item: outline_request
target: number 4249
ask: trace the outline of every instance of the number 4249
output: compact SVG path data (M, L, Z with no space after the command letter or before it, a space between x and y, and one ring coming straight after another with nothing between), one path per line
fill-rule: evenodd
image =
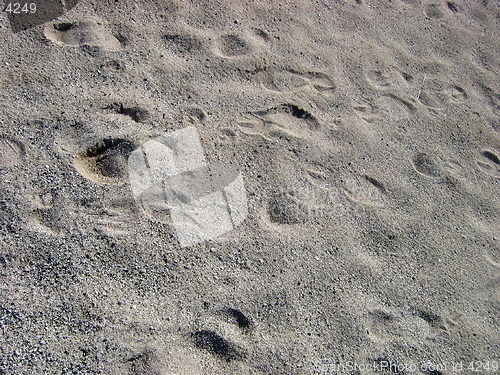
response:
M18 14L23 13L36 13L36 4L34 3L24 3L24 6L19 3L8 3L5 9L5 12L10 13Z

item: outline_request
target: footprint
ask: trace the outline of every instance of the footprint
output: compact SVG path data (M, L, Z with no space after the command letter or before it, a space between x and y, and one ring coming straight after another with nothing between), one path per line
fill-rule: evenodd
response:
M372 341L377 342L385 342L393 338L392 332L395 330L394 324L396 320L395 316L383 310L376 309L369 312L368 327L368 335Z
M257 136L267 141L271 141L274 137L280 135L275 131L274 127L269 124L260 116L252 112L241 115L237 122L239 129L243 134L251 136Z
M489 150L485 149L480 151L476 157L476 162L482 172L491 176L496 177L500 177L500 159L497 154Z
M129 155L136 147L133 143L127 140L116 138L107 138L101 140L76 156L74 160L75 169L84 177L95 182L107 184L125 184L128 180L128 175L127 160Z
M373 105L378 113L378 111L385 117L390 119L392 123L410 118L416 111L415 105L410 101L391 93L385 93L380 97L376 99ZM372 121L377 118L375 116L371 116L370 119Z
M233 57L242 56L248 54L251 50L250 45L242 38L235 34L227 34L229 35L224 35L220 37L219 42L219 48L221 53L225 56L229 57Z
M84 22L66 23L61 23L48 25L45 29L45 36L53 42L60 45L75 46L91 46L114 52L121 50L123 46L120 40L103 26L95 22L89 21L82 21Z
M386 189L383 184L376 179L366 175L358 176L346 179L343 183L343 190L346 196L352 201L363 205L377 208L381 208L387 205L388 201L386 193Z
M309 165L304 168L306 174L306 178L312 185L324 190L331 188L330 182L330 178L327 172L325 172L318 167L314 165Z
M300 129L306 128L308 130L318 130L320 126L316 118L309 112L293 104L286 103L269 109L267 111L258 113L258 114L266 117L266 121L275 124L280 127L285 128L293 128L293 124L286 124L295 119L299 120L297 128Z
M412 161L414 169L421 174L428 177L441 177L442 173L441 169L436 160L429 155L424 153L418 153L413 157Z
M256 36L257 36L267 42L268 41L270 40L270 36L269 36L268 32L265 31L261 29L257 28L252 28L252 30Z
M27 220L29 230L35 231L39 233L43 233L54 236L58 235L60 232L60 228L56 224L61 220L61 216L55 215L55 212L51 209L36 209L32 212L31 217Z
M469 174L466 169L458 160L452 159L442 159L443 165L443 169L451 175L461 179L466 180L469 178Z
M227 361L244 360L247 356L248 350L246 349L247 341L245 337L250 334L253 328L253 322L238 309L230 308L226 308L214 316L197 319L198 329L191 334L194 345L199 349L205 350L215 356Z
M414 104L408 100L402 98L396 95L389 93L383 95L383 97L387 98L388 101L395 102L397 106L398 107L399 107L403 106L406 111L410 114L415 112L416 108ZM389 106L394 108L394 105Z
M253 322L245 315L239 310L234 308L227 308L222 311L222 314L228 318L230 322L237 325L244 333L249 333L253 328Z
M160 375L163 373L162 370L163 365L159 356L154 350L146 349L140 353L131 357L127 359L127 362L130 367L130 374L139 375Z
M460 103L467 99L468 95L462 87L455 85L450 86L445 83L438 80L426 80L418 95L418 100L424 105L430 108L442 109L452 103Z
M390 69L386 69L382 70L368 70L365 74L367 81L377 88L388 88L392 86L396 83L394 71Z
M451 101L456 103L460 103L467 99L468 95L464 89L458 86L452 86L448 88L447 92L449 96Z
M447 329L443 319L438 315L433 313L422 310L416 310L415 309L414 314L428 323L432 328Z
M391 89L400 89L403 87L407 87L408 85L413 79L412 75L403 71L397 66L387 66L383 67L378 67L374 69L365 69L364 74L366 79L369 84L378 89L384 90Z
M114 199L105 207L75 207L75 213L80 217L86 217L91 220L91 223L97 233L111 237L118 237L128 235L130 234L131 230L130 228L134 228L139 220L137 209L134 201L130 199Z
M67 221L69 217L68 210L70 204L61 197L52 191L47 191L43 192L37 191L29 195L28 201L32 204L30 213L27 217L27 228L34 231L51 235L59 235L67 224Z
M121 103L114 103L104 108L105 110L109 110L113 113L130 117L133 121L142 123L146 121L149 117L149 112L142 108L136 106L128 107Z
M326 74L319 72L303 72L293 69L270 69L256 73L259 80L267 89L275 91L283 92L301 90L307 88L311 88L323 93L332 93L336 88L336 86L332 79Z
M268 141L274 138L280 134L285 134L297 138L309 138L311 131L318 131L320 128L320 123L311 113L293 104L286 103L268 109L264 111L249 112L243 115L237 122L242 133L249 135L260 136Z
M10 168L22 163L25 155L25 150L23 145L19 142L9 137L0 137L0 168Z
M230 128L222 128L218 130L218 133L221 139L222 139L225 141L231 142L231 143L235 141L237 136L237 133L234 129Z
M105 61L104 63L100 65L100 70L104 73L108 75L116 73L120 73L125 71L125 67L123 63L118 60L112 59Z
M447 94L442 86L442 84L436 81L427 81L419 93L418 97L418 101L427 107L440 109L445 107L449 103L449 98Z
M364 120L369 123L373 122L377 119L379 115L379 111L377 107L375 107L372 103L368 101L363 99L357 100L352 100L352 107L356 114Z
M442 8L440 4L429 4L425 6L424 13L427 17L434 19L439 19L444 17L444 13Z
M203 110L199 108L195 107L190 107L188 108L187 108L183 116L183 121L185 124L194 125L203 123L207 116Z
M196 37L192 35L184 34L169 34L162 36L165 43L167 48L175 53L180 55L184 55L197 52L203 50L203 45L201 41Z
M274 71L270 71L260 72L257 77L260 81L266 88L270 90L282 92L299 90L304 88L308 86L308 82L305 78L287 71L282 71L276 70Z
M308 208L297 198L293 192L282 192L284 193L277 194L268 201L267 213L270 223L291 225L296 224L304 224L308 219Z
M498 268L500 268L500 248L492 246L485 250L485 256L488 262L494 266Z
M194 343L197 348L206 350L212 354L229 362L235 360L240 360L244 359L246 355L244 350L233 343L220 336L217 332L209 330L201 330L193 333L192 338Z
M333 92L336 88L334 81L327 75L323 73L319 72L309 72L304 74L309 80L309 81L314 88L319 91L325 93Z

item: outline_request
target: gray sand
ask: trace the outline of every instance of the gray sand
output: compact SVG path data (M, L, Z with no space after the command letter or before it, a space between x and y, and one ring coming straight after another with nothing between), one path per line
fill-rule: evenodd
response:
M0 374L444 374L473 372L488 363L499 366L500 196L499 78L499 3L493 0L223 1L141 1L83 0L57 20L14 34L3 16L0 31ZM169 213L140 207L132 196L126 164L130 151L153 138L190 126L197 127L208 163L231 163L243 176L248 202L248 217L232 231L193 246L180 247Z

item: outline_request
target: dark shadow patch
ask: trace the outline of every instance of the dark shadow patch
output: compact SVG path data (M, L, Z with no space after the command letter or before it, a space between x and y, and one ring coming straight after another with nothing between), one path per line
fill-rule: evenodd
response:
M199 51L203 49L203 45L201 41L196 37L191 35L173 34L168 34L163 36L163 39L167 47L176 53L181 54L191 53Z
M425 11L424 12L427 17L434 19L439 19L444 17L440 4L429 4L425 7Z
M307 222L307 208L294 197L293 193L280 193L270 200L268 208L268 214L271 222L281 224L299 224Z
M395 318L392 315L381 310L375 309L377 310L374 310L369 313L375 320L380 321L385 323L389 323L393 321L394 321Z
M421 310L416 310L415 313L416 315L428 323L431 327L436 328L445 328L443 321L441 317L433 313L428 312Z
M123 72L125 70L123 65L120 61L116 60L109 60L100 65L100 69L106 73L110 74L111 73Z
M367 175L362 176L369 182L373 185L380 190L385 193L386 191L386 190L383 184L374 178L371 177Z
M261 38L266 41L269 41L270 38L268 33L263 30L262 30L258 28L254 28L252 29L255 35Z
M411 74L404 72L400 72L401 76L406 80L404 81L411 82L413 81L413 76Z
M76 23L64 22L62 23L54 24L53 27L55 29L58 31L63 32L65 32L72 29L72 28L76 27L77 24Z
M253 327L253 325L252 321L239 310L237 309L232 308L228 308L223 311L224 315L225 315L235 322L240 329L246 333L250 331Z
M189 107L191 108L187 108L183 117L184 121L188 123L193 124L201 123L206 119L206 115L204 111L202 109L195 107Z
M75 169L86 178L95 182L110 184L116 184L125 183L128 179L128 172L127 161L130 154L136 147L133 143L128 140L107 138L101 140L92 146L88 147L81 153L77 155L74 161Z
M234 34L228 34L230 35L225 35L220 38L220 49L223 54L231 57L244 55L250 52L250 48L247 42L238 36Z
M317 119L310 113L304 109L297 106L297 105L286 103L270 109L266 111L257 112L257 114L262 115L270 114L279 112L288 114L298 119L304 120L312 129L319 129L319 123Z
M447 4L448 9L454 13L456 13L460 11L459 7L453 2L449 1L445 4Z
M124 115L129 117L136 122L145 122L149 117L149 112L143 108L137 107L127 107L123 105L125 104L119 103L114 103L104 108L104 109L111 110L117 114Z
M206 330L202 330L193 333L192 338L195 345L198 349L203 349L208 351L214 355L227 361L239 360L244 358L245 356L244 352L234 344L220 336L216 333L212 331Z
M483 150L482 152L481 150L481 155L482 155L489 160L498 165L500 165L500 159L497 155L492 152L487 150Z

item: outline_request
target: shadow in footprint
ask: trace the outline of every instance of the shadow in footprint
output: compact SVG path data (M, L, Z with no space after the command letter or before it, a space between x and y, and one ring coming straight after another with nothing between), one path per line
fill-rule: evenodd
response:
M149 117L149 112L143 108L137 107L128 107L121 103L114 103L104 108L106 110L110 110L114 113L121 115L127 116L136 122L145 122Z
M166 34L163 38L167 48L180 55L183 55L203 50L203 45L201 41L196 37L191 35L183 34Z
M415 155L412 161L415 169L419 173L428 177L440 177L442 174L441 170L436 161L430 156L424 153L419 153Z
M366 331L371 339L376 342L384 342L390 339L394 330L393 324L396 320L396 317L389 313L382 310L376 309L369 312L368 330Z
M221 37L219 41L220 46L219 47L222 54L229 57L233 57L245 55L249 53L251 49L247 42L237 35L233 34L229 34Z
M183 122L192 125L201 124L205 120L207 116L205 112L201 109L197 107L190 107L185 110L185 112L183 115Z
M252 321L239 310L237 309L232 308L228 308L222 311L222 313L233 322L245 333L247 333L251 331L253 327L253 325Z
M308 218L307 215L308 211L306 206L301 203L294 195L291 191L290 193L280 193L270 200L267 211L270 222L278 224L285 224L289 225L306 223Z
M207 350L212 354L217 356L227 361L239 360L243 359L246 355L243 349L238 347L229 341L225 339L213 331L207 330L199 330L201 331L193 332L192 336L194 343L197 348Z
M415 313L416 315L428 323L431 327L435 328L446 329L446 327L444 323L442 318L438 315L426 311L420 310L416 310Z
M386 207L388 201L386 193L387 193L386 189L382 183L376 179L366 175L361 176L356 176L353 178L346 179L343 184L343 189L346 196L352 201L363 205L378 208Z
M293 104L286 103L268 109L263 111L257 111L244 114L238 122L241 132L248 135L256 135L260 136L266 140L270 140L276 135L280 133L284 133L289 136L297 138L307 138L311 131L318 131L321 127L319 121L309 112Z
M434 19L439 19L444 17L444 13L442 8L440 4L429 4L425 7L424 14L428 17Z
M496 177L500 177L500 160L499 156L492 151L488 150L483 150L479 152L476 158L476 162L482 172L491 176Z
M361 99L357 100L352 100L352 107L356 114L361 118L367 122L370 123L376 120L379 114L379 109L373 105L371 101Z
M75 169L84 177L95 182L107 184L122 184L128 181L128 173L127 160L129 155L136 147L132 142L122 139L104 138L75 157L74 163Z

